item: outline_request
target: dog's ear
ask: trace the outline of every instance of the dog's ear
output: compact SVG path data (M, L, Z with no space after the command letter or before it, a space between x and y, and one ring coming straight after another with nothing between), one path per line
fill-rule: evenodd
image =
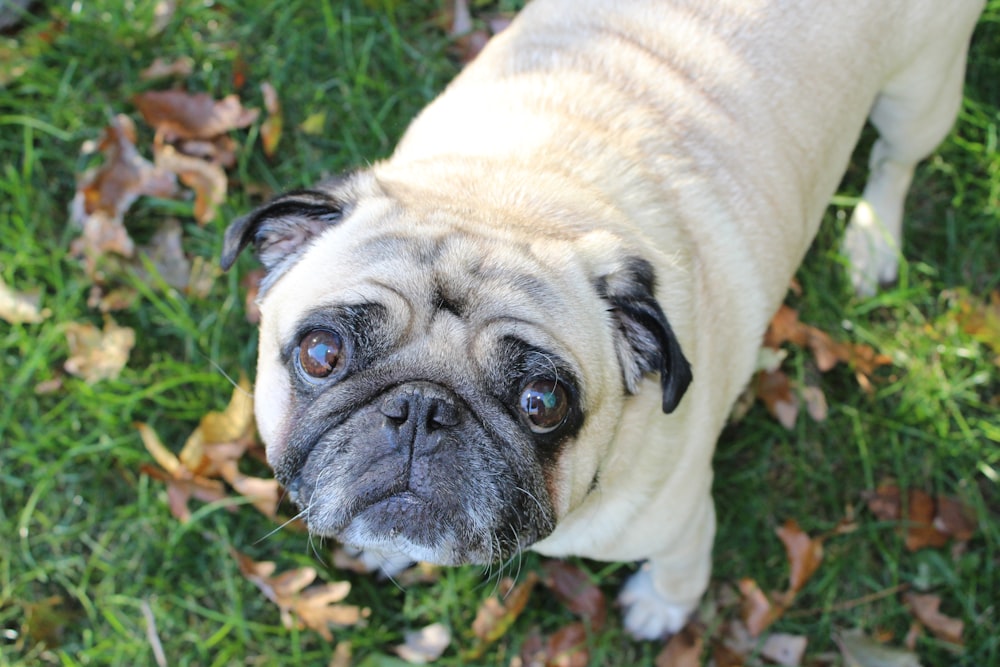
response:
M225 231L221 259L222 270L228 270L245 247L252 244L256 254L269 274L277 267L298 254L318 235L341 220L345 213L346 201L332 192L336 190L307 189L297 190L280 195L248 214L232 222Z
M661 381L663 412L669 413L675 410L692 379L691 368L665 315L654 295L655 274L651 264L640 258L629 258L621 268L597 281L598 292L610 305L610 310L616 330L614 331L616 350L623 372L626 389L634 394L644 373L659 372Z

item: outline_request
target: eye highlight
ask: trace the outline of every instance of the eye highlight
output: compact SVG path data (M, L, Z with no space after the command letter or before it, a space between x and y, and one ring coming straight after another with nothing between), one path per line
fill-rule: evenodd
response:
M535 379L525 385L519 398L519 406L523 419L533 433L540 434L552 433L564 423L569 413L569 396L565 388L558 381L550 379Z
M301 369L306 375L313 379L324 379L338 372L345 365L346 359L342 337L334 331L323 329L313 329L303 337L298 348L298 362Z

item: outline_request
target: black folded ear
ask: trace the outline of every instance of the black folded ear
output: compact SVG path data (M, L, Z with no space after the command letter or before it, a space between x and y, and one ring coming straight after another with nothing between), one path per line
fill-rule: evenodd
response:
M302 189L280 195L248 214L232 222L225 231L221 259L221 268L228 270L245 247L252 244L256 254L270 276L281 265L290 265L314 238L341 220L345 212L345 201L327 191Z
M640 258L630 258L622 269L600 279L597 284L598 293L609 302L616 329L614 333L617 353L623 371L625 388L631 393L637 392L643 373L658 372L661 380L663 412L669 413L676 409L693 377L689 362L685 357L666 317L654 296L655 275L651 264Z

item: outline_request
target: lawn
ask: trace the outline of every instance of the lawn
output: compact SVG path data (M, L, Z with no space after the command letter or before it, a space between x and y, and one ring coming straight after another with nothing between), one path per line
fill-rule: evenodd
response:
M70 250L80 231L69 220L78 175L101 160L81 152L119 112L137 121L139 151L149 158L153 134L135 109L135 94L174 86L220 98L235 92L247 107L264 107L260 83L273 84L282 104L283 131L274 155L266 156L260 141L265 114L232 135L237 145L225 198L206 225L196 223L192 201L141 196L124 216L134 242L148 245L166 220L179 220L186 257L217 266L224 226L271 192L296 187L388 154L407 122L459 69L436 2L385 0L177 3L51 0L0 38L0 278L9 288L40 295L41 321L0 325L0 665L156 665L160 648L168 665L326 665L349 645L354 664L385 665L406 632L439 622L452 629L452 643L436 664L509 665L531 635L552 633L575 621L574 613L544 586L535 588L524 611L480 657L471 657L475 611L499 586L478 568L443 569L429 582L395 583L344 571L331 564L328 547L263 516L246 503L191 501L192 517L183 524L171 514L165 485L142 470L154 463L135 424L148 424L175 453L208 411L224 409L241 374L253 376L257 338L246 314L244 278L255 266L249 257L202 289L171 287L151 259L128 263L107 258L89 269ZM829 408L824 420L801 413L787 430L759 403L725 432L718 447L715 487L719 518L713 581L704 616L709 634L741 613L729 600L740 579L755 579L765 591L786 587L789 564L774 529L793 518L811 535L827 534L823 563L771 630L808 637L808 665L841 665L834 636L855 628L893 648L902 646L913 619L902 598L904 591L938 595L942 613L965 622L961 647L924 632L914 646L924 665L1000 665L1000 303L977 325L1000 281L1000 0L990 0L973 42L964 108L954 132L916 176L908 204L906 262L899 284L868 300L851 296L836 247L863 179L867 134L798 279L802 292L788 297L800 318L841 341L869 345L892 361L874 372L866 390L845 364L820 374L809 352L792 346L782 368L797 384L820 386ZM346 603L371 610L362 624L333 629L333 642L310 629L284 627L278 609L243 575L231 549L284 570L314 566L321 582L351 581ZM863 495L885 481L959 500L973 515L976 530L969 541L910 551L896 523L873 516ZM135 344L121 373L92 382L65 371L73 322L104 326L109 319L134 331ZM634 642L621 632L618 611L611 604L609 622L586 637L591 665L651 665L663 644ZM575 562L611 599L633 565ZM191 59L190 73L149 81L139 74L156 59ZM544 565L530 553L515 567L522 579ZM96 303L112 293L126 296L107 314ZM245 471L264 476L263 465L243 462Z

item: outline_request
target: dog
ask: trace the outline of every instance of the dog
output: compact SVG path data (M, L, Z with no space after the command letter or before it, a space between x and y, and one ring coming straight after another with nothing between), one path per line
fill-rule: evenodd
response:
M612 561L645 561L621 591L625 626L638 638L654 638L679 630L709 583L715 518L711 494L713 447L735 400L750 379L763 335L814 235L868 118L877 130L867 186L845 234L844 247L856 291L864 295L896 277L903 202L915 166L946 136L960 106L966 51L982 0L846 2L759 0L535 0L413 121L390 158L345 176L278 196L226 228L221 265L227 270L250 244L264 267L255 414L274 474L300 506L311 534L331 537L390 562L420 560L449 565L502 562L523 550Z

